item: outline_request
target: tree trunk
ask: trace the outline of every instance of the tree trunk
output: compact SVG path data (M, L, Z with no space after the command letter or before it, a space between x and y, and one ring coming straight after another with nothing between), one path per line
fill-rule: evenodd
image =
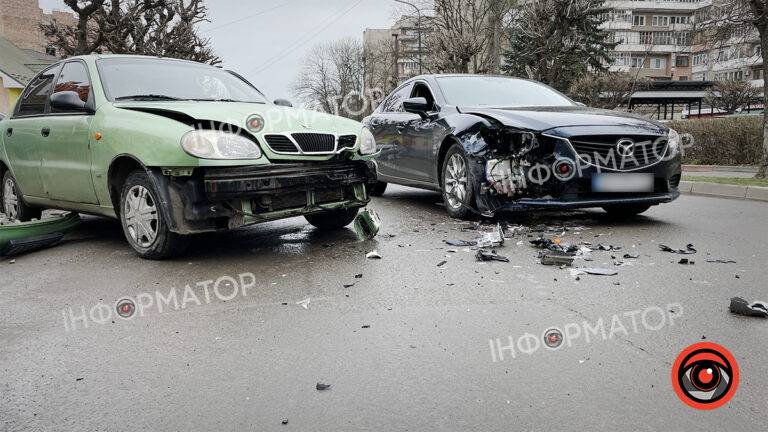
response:
M762 141L763 153L758 172L755 177L758 178L766 178L768 170L768 108L768 92L765 87L766 79L768 76L768 62L765 61L765 57L768 52L768 32L764 29L760 29L761 51L764 59L762 67L762 71L764 84L763 95L764 110L763 129L763 137Z

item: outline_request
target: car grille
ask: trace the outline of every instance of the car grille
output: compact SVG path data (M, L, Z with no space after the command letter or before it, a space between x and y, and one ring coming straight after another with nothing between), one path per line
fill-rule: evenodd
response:
M594 165L604 168L623 170L636 169L652 165L660 161L666 153L668 142L667 137L656 135L631 135L627 136L611 135L594 135L590 136L576 136L569 139L574 149L581 158ZM636 143L632 155L622 156L617 149L617 143L623 139L629 139Z
M272 150L278 153L299 153L298 149L288 137L283 135L265 135L266 142Z
M296 141L303 152L311 152L315 153L319 152L330 153L334 151L336 142L335 136L331 134L307 133L294 133L291 137Z
M338 140L339 148L353 148L355 145L357 140L357 136L353 135L341 135Z

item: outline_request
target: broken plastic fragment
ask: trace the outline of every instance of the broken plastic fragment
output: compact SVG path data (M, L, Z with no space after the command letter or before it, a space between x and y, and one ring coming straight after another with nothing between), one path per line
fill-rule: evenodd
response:
M379 216L373 209L366 209L359 213L354 220L354 229L359 235L367 239L373 239L378 233L380 229L381 223Z
M695 263L695 261L690 260L686 258L682 258L678 263L678 264L685 265L694 265Z
M382 256L375 250L372 251L366 254L366 258L369 259L382 259Z
M688 244L685 249L674 249L666 245L660 244L659 246L662 251L673 253L682 254L693 254L697 253L697 250L695 249L693 244Z
M729 309L731 313L738 314L746 316L768 318L768 302L758 301L751 303L748 302L742 298L738 297L733 297L731 300Z
M728 259L709 259L705 261L709 263L718 263L729 264L731 263L735 264L737 262L736 261Z
M585 274L593 275L608 276L614 276L618 274L618 272L614 270L599 268L578 268L571 270L571 275L574 276Z
M476 259L483 262L492 261L509 262L508 258L497 254L496 251L479 250L476 255Z
M625 259L636 259L640 257L640 254L634 254L626 253L628 254L624 254L623 257Z
M447 261L442 261L438 263L437 266L437 267L441 267L445 265L446 263L447 265Z
M619 246L607 245L598 244L595 248L595 249L605 251L617 251L623 249Z
M493 247L498 247L504 245L504 238L503 231L499 222L493 231L484 233L481 237L476 240L476 245L482 248Z
M463 247L476 246L477 242L472 241L468 241L456 239L451 239L447 240L444 240L445 243L450 246Z
M327 390L331 388L331 385L329 384L325 384L318 382L316 385L316 390L321 391Z
M556 266L572 266L574 259L574 257L569 255L564 255L553 253L544 253L541 258L541 264L545 265Z

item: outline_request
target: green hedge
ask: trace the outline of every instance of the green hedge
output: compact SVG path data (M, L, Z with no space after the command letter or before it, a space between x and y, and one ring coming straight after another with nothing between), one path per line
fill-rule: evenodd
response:
M762 156L763 116L732 117L725 118L680 120L668 123L669 126L681 134L688 133L694 137L694 145L685 149L684 163L690 164L719 165L758 165Z

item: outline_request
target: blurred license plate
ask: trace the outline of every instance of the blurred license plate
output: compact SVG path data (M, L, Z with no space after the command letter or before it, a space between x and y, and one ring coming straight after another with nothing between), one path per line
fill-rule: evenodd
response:
M620 192L654 192L654 178L653 174L641 173L621 173L619 174L597 174L592 177L592 188L593 192L615 193Z

